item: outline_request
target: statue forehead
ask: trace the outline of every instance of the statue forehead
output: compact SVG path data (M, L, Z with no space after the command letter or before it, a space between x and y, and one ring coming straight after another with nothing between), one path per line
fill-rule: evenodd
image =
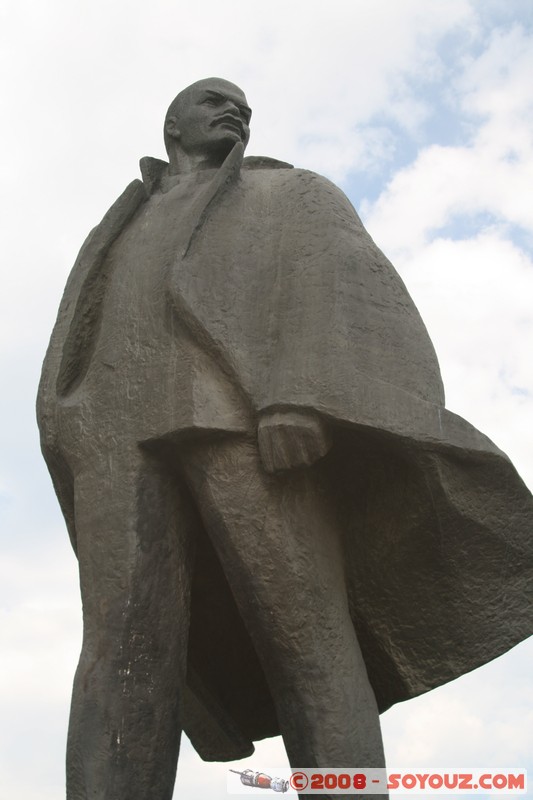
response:
M213 77L200 80L190 85L181 91L175 99L181 103L190 99L208 90L222 94L225 96L246 102L246 96L241 88L227 80Z

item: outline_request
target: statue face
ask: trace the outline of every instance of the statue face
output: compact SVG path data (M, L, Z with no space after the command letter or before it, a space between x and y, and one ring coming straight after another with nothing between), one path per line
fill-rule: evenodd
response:
M194 84L181 93L176 115L168 118L166 132L177 139L183 151L189 154L205 155L206 157L219 156L224 159L235 144L240 141L246 146L250 134L249 125L251 113L244 94L237 86L219 79L208 79Z

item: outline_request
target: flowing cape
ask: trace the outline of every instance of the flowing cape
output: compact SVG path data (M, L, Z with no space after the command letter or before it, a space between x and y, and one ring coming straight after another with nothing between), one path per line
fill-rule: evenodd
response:
M320 466L344 521L347 584L351 613L380 710L441 685L504 653L531 633L532 547L533 499L505 454L462 418L446 410L438 363L425 327L399 275L371 239L345 195L324 177L266 159L240 160L237 151L230 156L197 209L188 210L189 223L170 278L169 294L177 311L197 341L237 384L256 418L275 409L313 410L327 420L335 445ZM205 536L194 577L189 648L189 689L183 727L205 760L227 760L251 754L253 740L280 733L268 685L215 554ZM134 181L93 233L75 267L53 337L41 387L41 419L51 423L57 394L82 380L94 335L98 292L93 293L92 310L84 310L80 289L105 269L105 254L165 170L164 163L144 160L145 186ZM43 442L54 478L52 438L44 430ZM54 480L61 501L62 477L57 471Z

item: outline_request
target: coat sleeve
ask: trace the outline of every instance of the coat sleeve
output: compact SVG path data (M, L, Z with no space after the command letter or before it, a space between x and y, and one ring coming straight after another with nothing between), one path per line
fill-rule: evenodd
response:
M141 180L134 180L114 203L101 221L90 233L84 243L68 278L47 352L44 360L37 400L37 414L41 435L47 437L54 413L57 396L66 394L79 380L90 359L92 341L98 324L96 307L105 281L103 266L107 252L147 196Z
M99 305L105 285L105 260L109 249L146 197L145 189L141 181L135 179L111 207L102 220L89 234L81 249L68 279L43 365L37 398L37 418L41 441L41 446L67 526L73 547L76 551L73 500L73 478L66 461L62 456L57 429L56 410L59 397L66 394L77 386L89 364L98 328Z

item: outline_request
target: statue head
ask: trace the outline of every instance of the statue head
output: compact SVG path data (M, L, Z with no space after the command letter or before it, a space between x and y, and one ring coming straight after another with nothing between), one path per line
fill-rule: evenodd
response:
M235 144L240 141L246 147L250 133L249 127L251 112L243 91L234 84L219 78L207 78L194 83L178 94L171 104L165 117L164 132L165 143L170 162L171 172L191 171L195 169L220 166Z

